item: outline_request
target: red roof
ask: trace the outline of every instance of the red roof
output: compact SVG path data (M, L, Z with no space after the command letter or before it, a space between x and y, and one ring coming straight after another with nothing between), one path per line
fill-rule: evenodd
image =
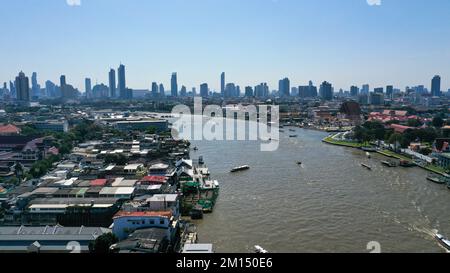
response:
M20 134L21 130L17 127L11 124L7 124L9 125L4 125L0 126L0 134Z
M93 180L90 182L90 186L96 187L97 186L105 186L107 183L107 179L95 179L97 180Z
M395 132L400 133L404 133L406 130L411 129L415 129L412 127L410 127L402 125L397 124L393 124L389 126L393 129L394 129Z
M118 211L113 218L124 217L164 217L168 218L172 217L172 212L170 211L146 211L136 212Z
M146 176L143 178L142 178L141 182L145 182L159 184L163 184L167 182L167 177L163 176L160 176L155 175L151 176Z

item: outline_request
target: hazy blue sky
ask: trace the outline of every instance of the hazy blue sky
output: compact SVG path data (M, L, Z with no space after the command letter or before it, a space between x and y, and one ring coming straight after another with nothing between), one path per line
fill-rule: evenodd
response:
M293 85L306 84L309 79L317 84L325 80L332 82L336 88L348 89L350 85L369 83L371 87L392 84L402 89L407 85L424 84L429 87L432 75L441 74L443 81L443 90L450 88L450 0L382 0L380 5L369 5L367 0L81 0L81 5L68 5L67 0L0 0L0 82L11 80L21 69L28 75L37 70L40 84L49 79L57 82L60 74L66 74L68 82L83 90L85 76L106 83L109 67L117 68L121 61L127 68L127 85L132 88L149 88L152 81L163 82L168 89L171 71L178 71L179 83L191 87L207 81L211 88L219 89L220 72L225 71L229 82L234 81L243 87L267 80L272 90L278 87L278 79L287 76Z

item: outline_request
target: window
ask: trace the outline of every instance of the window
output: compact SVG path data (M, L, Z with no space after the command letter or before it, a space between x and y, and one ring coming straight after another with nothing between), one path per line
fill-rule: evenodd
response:
M165 223L165 222L162 218L160 221L160 225L164 225Z
M155 221L153 220L149 220L149 224L152 225L156 224L155 223Z

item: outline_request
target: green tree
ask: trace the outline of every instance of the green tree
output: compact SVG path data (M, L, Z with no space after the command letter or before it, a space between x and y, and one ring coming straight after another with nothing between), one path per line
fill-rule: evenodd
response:
M437 116L433 118L432 125L437 128L442 128L444 124L444 121L442 117L438 116Z
M419 127L423 125L422 121L418 119L409 119L407 122L407 126L412 127Z

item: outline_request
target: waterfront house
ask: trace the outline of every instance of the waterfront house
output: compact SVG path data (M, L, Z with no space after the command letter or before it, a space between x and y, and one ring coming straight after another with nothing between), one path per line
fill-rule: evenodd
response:
M158 228L164 228L166 232L168 238L172 238L175 234L174 233L178 225L178 221L173 216L172 211L149 211L133 212L119 211L113 218L113 225L112 229L114 234L121 240L125 239L132 233L136 230L155 227Z
M128 238L116 244L112 245L110 249L114 253L166 253L172 251L176 241L171 241L167 233L167 229L155 227L151 228L140 229L135 231L130 234Z

